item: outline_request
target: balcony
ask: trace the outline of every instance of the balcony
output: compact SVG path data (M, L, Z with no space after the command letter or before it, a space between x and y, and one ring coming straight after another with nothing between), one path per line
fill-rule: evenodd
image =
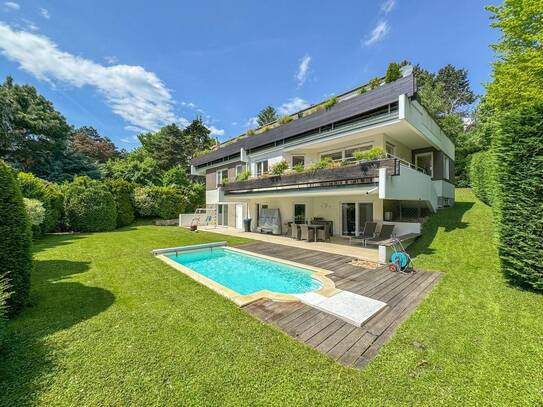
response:
M400 169L400 160L393 158L359 162L332 168L317 169L312 171L306 171L298 173L290 173L278 176L268 175L257 178L253 178L243 181L236 181L228 182L222 185L222 191L226 194L238 194L250 192L274 190L286 190L290 189L334 187L348 185L369 184L378 182L380 168L386 168L386 174L392 176L399 175Z

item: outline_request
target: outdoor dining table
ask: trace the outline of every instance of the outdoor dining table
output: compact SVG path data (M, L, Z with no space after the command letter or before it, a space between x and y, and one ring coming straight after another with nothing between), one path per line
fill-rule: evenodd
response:
M314 241L317 242L317 230L320 229L324 229L325 225L319 224L308 224L307 227L314 230Z

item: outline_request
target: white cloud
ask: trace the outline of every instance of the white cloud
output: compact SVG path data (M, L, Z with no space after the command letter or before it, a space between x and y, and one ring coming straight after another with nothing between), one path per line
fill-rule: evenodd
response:
M224 135L225 132L224 129L219 129L212 125L206 125L206 126L210 131L210 135L213 136L220 136Z
M309 73L309 66L312 58L308 55L306 54L300 61L297 72L295 75L295 78L298 84L298 86L302 86L305 81L306 81L308 73Z
M184 101L180 103L182 104L180 105L191 108L192 109L194 109L198 106L192 102L187 102Z
M395 0L386 0L381 6L381 11L385 14L386 14L390 13L395 6L396 3Z
M129 125L148 130L154 130L168 123L179 121L173 111L173 101L170 91L160 79L152 72L146 71L142 66L119 65L105 66L84 58L59 50L58 46L46 37L23 31L15 31L9 26L0 22L0 51L6 58L19 64L20 68L41 80L47 81L52 84L58 82L77 87L90 86L96 88L103 97L114 113L123 118Z
M124 131L125 130L138 133L143 133L147 131L146 129L136 126L130 125L128 125L124 127Z
M258 127L258 124L257 117L253 117L249 118L245 125L245 126L250 127Z
M41 14L43 18L48 19L50 19L50 15L48 10L44 8L40 8L40 14Z
M131 143L132 141L130 139L126 138L121 138L120 141L124 143Z
M20 5L17 3L9 1L5 2L4 1L4 5L7 9L14 10L18 10L20 9Z
M235 121L231 123L232 126L236 126L239 124Z
M389 26L387 21L385 20L380 20L372 31L369 37L369 38L366 39L364 43L366 46L370 46L376 43L381 40L388 34L389 30Z
M39 29L39 28L35 23L30 20L26 19L23 18L22 20L26 26L26 28L32 31L38 31Z
M277 110L279 114L283 115L287 114L291 114L304 109L310 106L308 102L303 99L298 97L295 97L279 106Z

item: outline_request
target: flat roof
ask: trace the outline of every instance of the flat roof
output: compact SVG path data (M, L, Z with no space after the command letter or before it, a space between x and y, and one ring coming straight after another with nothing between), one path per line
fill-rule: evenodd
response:
M414 75L411 74L362 94L354 96L346 100L339 102L330 108L310 114L256 135L246 137L201 156L192 159L191 164L195 166L202 166L217 160L227 159L240 153L241 147L247 151L300 134L343 120L398 102L399 96L405 94L409 97L415 96L417 90Z

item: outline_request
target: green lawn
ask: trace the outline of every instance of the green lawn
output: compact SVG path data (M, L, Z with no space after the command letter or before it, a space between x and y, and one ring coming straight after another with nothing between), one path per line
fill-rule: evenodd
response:
M238 309L235 305L149 255L153 248L222 240L217 234L193 233L176 228L141 225L106 233L47 237L36 244L30 307L10 324L9 338L0 360L0 406L39 405L219 405L276 404L431 405L454 404L534 405L543 403L543 296L509 286L498 269L489 208L477 202L469 191L459 190L456 208L443 210L427 224L425 235L416 245L416 266L445 272L443 280L363 372L345 368ZM241 243L241 239L223 238L232 244Z

